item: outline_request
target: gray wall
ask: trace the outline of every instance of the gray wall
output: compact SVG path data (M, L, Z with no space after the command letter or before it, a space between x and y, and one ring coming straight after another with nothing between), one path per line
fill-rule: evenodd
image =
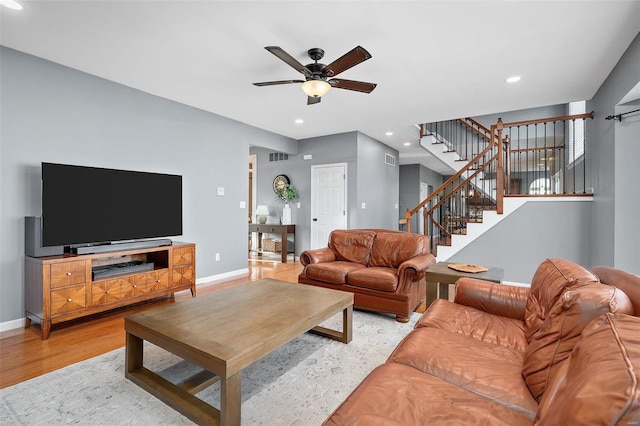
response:
M0 197L2 203L0 213L0 323L24 317L24 216L41 215L40 184L40 165L42 161L177 174L183 175L183 199L184 235L176 240L195 242L197 246L197 278L247 269L247 210L240 208L240 201L247 201L249 144L257 144L295 151L296 141L209 113L151 95L90 75L0 46L0 141L0 162L1 166ZM225 197L216 196L216 187L225 187ZM221 262L213 261L215 253L221 253ZM73 192L73 182L68 187Z
M399 199L399 155L397 151L361 133L358 133L357 142L357 183L356 208L350 216L351 228L374 228L397 229L398 223ZM396 165L392 166L385 164L385 152L395 157ZM365 203L365 209L362 208L362 203Z
M640 236L637 203L639 185L638 174L638 147L640 140L637 132L629 132L614 120L605 120L605 117L616 113L616 106L621 100L640 80L640 35L638 35L592 99L587 102L587 111L594 111L595 119L587 121L587 141L592 141L588 149L593 153L591 166L595 193L591 235L592 257L592 264L615 266L624 264L632 273L640 274L640 255L630 262L621 259L626 257L625 251L634 250L638 254L637 241ZM616 241L622 232L634 237L633 240ZM631 188L624 184L618 189L618 181L629 180ZM621 213L625 211L630 214Z
M530 283L535 271L542 261L548 258L559 258L571 260L586 267L590 267L591 215L592 202L588 201L563 202L545 201L539 202L528 202L448 260L457 263L472 263L504 268L504 281Z
M445 180L444 176L420 164L414 164L412 165L404 165L400 166L400 205L398 219L404 219L406 210L415 208L422 201L420 198L420 182L425 183L433 187L434 192ZM418 232L418 215L414 215L411 220L411 228L412 232Z

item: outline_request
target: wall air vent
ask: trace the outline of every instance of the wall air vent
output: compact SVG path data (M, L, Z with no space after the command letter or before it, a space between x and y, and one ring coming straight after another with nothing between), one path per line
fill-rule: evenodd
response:
M385 154L385 164L396 167L396 157L390 154L386 153Z
M275 152L277 153L270 153L269 156L269 161L279 161L288 160L288 154L279 152Z

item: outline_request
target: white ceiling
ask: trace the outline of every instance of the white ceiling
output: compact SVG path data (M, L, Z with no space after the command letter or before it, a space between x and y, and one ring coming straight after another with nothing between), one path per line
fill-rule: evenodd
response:
M297 139L357 130L400 151L400 164L422 163L436 170L446 170L417 144L416 123L510 111L591 98L640 30L640 1L591 1L269 1L21 1L25 8L21 12L0 7L0 44L151 93ZM359 44L370 52L373 58L339 75L343 78L378 83L371 95L333 88L318 105L306 106L306 95L295 85L256 87L253 82L302 78L298 73L263 48L270 45L280 46L303 64L311 63L305 51L316 46L326 51L323 63L329 63ZM505 84L505 77L519 74L523 79L517 84ZM295 119L303 119L305 124L295 124Z

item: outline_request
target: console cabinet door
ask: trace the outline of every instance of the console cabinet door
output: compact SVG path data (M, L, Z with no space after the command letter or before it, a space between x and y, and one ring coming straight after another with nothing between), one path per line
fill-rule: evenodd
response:
M173 277L172 281L174 286L190 285L194 283L194 277L193 266L183 266L179 267L173 267Z
M86 288L84 284L81 285L52 290L50 303L51 307L51 315L52 317L74 311L75 310L86 308Z
M119 279L112 279L93 283L92 288L92 306L115 302L127 296L122 293L122 280L118 278Z

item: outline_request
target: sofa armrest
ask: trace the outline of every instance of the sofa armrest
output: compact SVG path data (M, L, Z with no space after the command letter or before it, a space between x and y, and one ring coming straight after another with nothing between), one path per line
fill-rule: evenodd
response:
M461 278L456 281L456 293L454 302L459 304L468 306L496 315L520 320L524 320L526 302L529 295L529 288L502 284L471 278Z
M324 247L326 248L311 250L307 250L301 253L299 259L303 266L306 266L310 264L316 263L331 262L336 260L335 253L328 247Z
M423 255L419 255L407 260L400 265L398 269L398 285L400 293L405 293L408 291L410 283L419 281L424 278L425 271L436 263L436 258L431 254L427 254Z

